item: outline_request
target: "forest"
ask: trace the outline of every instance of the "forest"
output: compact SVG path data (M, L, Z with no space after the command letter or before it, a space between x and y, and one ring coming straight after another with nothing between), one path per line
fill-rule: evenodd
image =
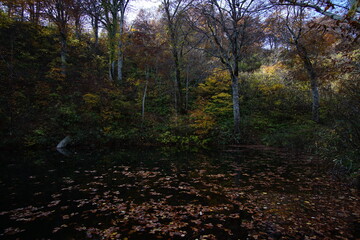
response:
M138 0L0 0L0 149L15 151L54 149L66 136L69 141L68 149L116 149L138 147L173 147L184 150L195 149L211 150L239 146L261 146L290 152L310 154L321 159L323 168L329 167L348 184L360 186L360 0L322 0L158 0L159 8L151 10L143 8ZM135 17L129 18L134 9L140 9ZM104 239L116 239L112 233ZM282 239L318 239L317 238L289 238ZM183 235L181 231L175 234L178 238Z
M325 1L313 6L312 1L215 1L163 0L157 12L140 11L133 22L126 22L129 1L71 0L9 0L1 1L0 50L1 95L0 116L1 147L53 147L66 136L72 136L72 145L85 146L112 145L146 145L209 146L239 143L246 144L260 144L303 150L318 154L355 172L359 167L360 132L359 43L359 1L349 3Z

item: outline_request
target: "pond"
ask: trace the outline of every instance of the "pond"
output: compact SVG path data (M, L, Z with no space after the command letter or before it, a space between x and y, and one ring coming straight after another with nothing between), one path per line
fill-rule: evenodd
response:
M223 151L181 151L170 148L153 148L86 151L72 152L67 157L55 151L35 152L2 153L0 159L0 239L269 239L360 239L360 211L359 196L357 191L331 178L324 162L312 156L257 146L230 146Z

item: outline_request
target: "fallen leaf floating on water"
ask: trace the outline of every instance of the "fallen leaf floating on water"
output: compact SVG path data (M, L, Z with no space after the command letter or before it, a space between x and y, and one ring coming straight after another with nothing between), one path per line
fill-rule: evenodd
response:
M24 229L16 228L15 228L9 227L11 228L7 228L4 230L4 234L7 235L14 235L25 231Z

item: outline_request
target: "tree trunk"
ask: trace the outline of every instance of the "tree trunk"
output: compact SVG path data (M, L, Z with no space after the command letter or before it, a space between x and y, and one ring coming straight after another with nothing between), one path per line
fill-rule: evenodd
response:
M317 75L313 66L310 59L309 58L306 50L303 46L299 45L297 46L298 52L303 61L304 67L306 70L309 76L310 80L312 97L312 120L318 123L320 120L319 116L320 100L317 79Z
M108 33L108 39L109 61L109 80L112 81L116 81L117 77L116 78L115 65L117 57L118 31L119 24L118 11L116 5L111 5L116 2L109 1L102 1L103 6L105 13L105 19L106 19L104 24L106 29Z
M40 2L38 1L36 1L32 3L28 3L28 7L29 15L30 22L35 23L33 24L39 25L40 11Z
M313 101L312 106L312 117L313 121L317 122L317 124L320 120L319 113L320 104L320 100L317 81L316 75L314 76L312 76L310 80L311 80L311 89Z
M174 20L176 16L174 12L172 15L170 8L171 10L171 5L170 1L162 1L164 5L164 9L166 14L167 19L168 35L170 42L170 49L171 47L173 62L174 60L175 74L174 85L175 89L174 93L175 97L175 107L176 113L185 113L184 107L183 104L183 100L181 84L181 71L180 60L182 56L180 55L179 57L179 40L177 35L177 31L179 31L179 26L177 26L176 20ZM178 8L181 5L177 5ZM180 3L181 1L177 2Z
M15 39L14 32L11 32L10 41L11 46L10 49L10 59L9 70L10 72L8 80L9 80L9 84L10 94L13 94L14 90L13 84L14 76L14 49ZM8 102L8 103L10 119L9 134L11 137L13 134L13 121L14 117L13 112L13 106L11 103L11 101ZM11 99L10 97L6 99Z
M142 122L144 122L145 114L145 104L147 92L148 82L149 76L149 72L150 71L146 70L146 79L144 91L142 101Z
M119 28L118 53L118 65L117 74L118 72L117 78L118 84L121 84L123 80L123 38L123 30L124 20L122 16L121 18Z
M35 24L37 24L37 22L35 22L35 5L31 3L29 3L28 9L29 13L29 17L30 21L31 22Z
M127 4L127 0L126 2L125 0L121 2L120 9L119 26L118 53L118 74L117 79L119 84L122 84L123 80L123 72L124 56L124 52L123 47L124 43L123 40L124 30L125 12Z
M181 78L180 65L179 58L177 50L175 46L173 46L173 55L175 67L175 95L177 104L176 107L176 111L180 113L184 113L185 112L184 110L182 97L181 82Z
M174 105L176 115L178 112L178 104L177 89L176 91L177 87L176 83L177 83L176 79L174 79Z
M238 138L240 134L240 111L239 92L238 77L233 74L231 74L232 82L232 96L233 108L234 126L234 134L236 138Z
M304 65L308 73L310 79L312 98L312 120L318 123L320 121L319 116L319 95L317 79L317 75L309 58L307 57L302 61L304 61Z
M24 20L24 15L25 9L23 4L22 3L21 10L21 22L24 22L25 18Z
M110 81L114 81L114 74L115 62L111 60L111 56L110 55L109 68L109 79Z
M95 40L95 47L96 51L98 50L99 34L99 20L98 18L94 18L93 21L93 28Z
M75 35L78 40L81 40L81 36L82 32L81 29L81 23L79 19L76 19L75 24Z
M66 74L67 56L67 38L65 34L63 33L61 33L61 47L60 51L61 61L61 73L65 78Z
M189 98L189 65L187 65L186 74L186 92L185 96L186 94L185 99L185 108L186 112L188 110Z
M109 80L111 81L115 81L115 67L116 49L116 28L114 27L112 27L108 29L108 33L109 49Z
M7 13L9 18L13 17L12 16L13 8L13 4L11 3L10 2L7 6L8 9Z
M117 73L117 78L118 84L122 84L123 80L123 52L120 48L119 50L118 55L118 61L117 68L118 66Z
M41 4L40 2L36 2L35 6L36 4L35 19L36 24L40 24L41 7L40 4Z

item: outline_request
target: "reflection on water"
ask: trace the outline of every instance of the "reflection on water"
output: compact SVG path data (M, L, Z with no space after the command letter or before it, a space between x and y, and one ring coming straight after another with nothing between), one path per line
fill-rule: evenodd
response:
M290 238L296 234L301 238L312 236L332 236L336 238L355 238L358 218L358 199L353 192L339 189L339 184L335 184L330 181L320 162L308 156L295 155L280 151L233 147L226 151L214 152L186 152L173 149L141 149L111 150L74 152L63 155L57 152L34 152L3 154L0 161L0 238L9 239L153 239L255 239L260 237Z

